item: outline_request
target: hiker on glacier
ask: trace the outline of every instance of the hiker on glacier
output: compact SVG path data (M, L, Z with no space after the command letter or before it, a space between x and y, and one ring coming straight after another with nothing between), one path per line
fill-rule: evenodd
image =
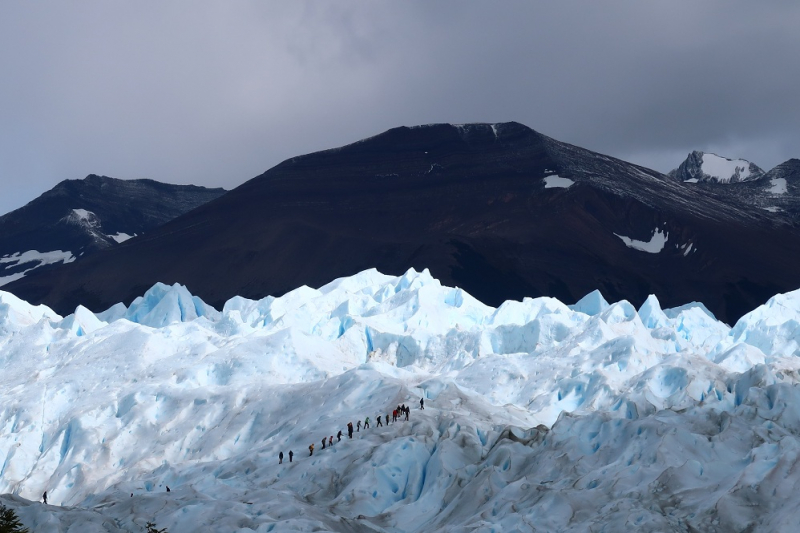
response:
M290 450L288 456L289 454L289 462L292 463L293 456L293 452L294 451Z
M381 427L382 425L381 419L382 417L383 416L379 415L377 417L377 426L375 427Z
M284 456L283 452L281 451L280 450L279 457L279 464L283 464L282 463Z
M364 423L364 428L366 429L370 427L369 417L366 417Z
M310 453L309 456L313 456L314 446L313 442L312 444L309 445L309 449Z
M322 449L325 449L326 447L326 439L324 436L322 439Z
M339 430L337 434L337 442L340 442L341 440L342 434L343 434L341 430Z
M420 409L423 410L424 410L424 398L420 398Z
M347 427L348 431L348 435L351 440L353 436L353 426L352 422L348 422Z
M328 444L329 447L332 446L333 442L333 437L332 435L329 437Z

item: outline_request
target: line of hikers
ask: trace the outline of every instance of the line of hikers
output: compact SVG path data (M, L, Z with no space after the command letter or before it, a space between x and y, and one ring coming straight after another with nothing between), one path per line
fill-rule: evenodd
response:
M410 407L403 404L392 410L392 423L397 422L399 418L405 415L405 420L408 421L410 414ZM322 449L326 449L326 440L328 447L333 446L333 435L326 438L324 436L321 441L322 445ZM354 427L352 422L348 422L347 426L348 438L353 439ZM378 415L376 419L377 423L376 427L383 427L382 415ZM364 429L370 428L370 418L366 417L363 424ZM362 426L362 422L358 419L355 431L359 433ZM309 446L309 456L313 456L315 447L313 443ZM340 442L343 435L342 429L336 434L337 442ZM285 455L280 450L279 455L279 464L282 464ZM292 463L294 454L292 450L288 451L289 462ZM424 398L420 398L420 409L424 411ZM389 415L388 412L385 416L386 425L389 426Z

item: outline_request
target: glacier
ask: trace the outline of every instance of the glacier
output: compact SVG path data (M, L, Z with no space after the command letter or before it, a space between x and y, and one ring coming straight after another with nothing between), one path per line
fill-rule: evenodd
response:
M157 284L128 306L118 304L99 314L80 306L66 318L0 291L0 503L15 510L25 526L36 532L142 532L149 520L171 532L398 531L795 531L800 514L795 467L800 455L800 291L777 295L730 327L716 319L700 302L664 310L652 295L637 309L627 301L608 303L597 290L570 307L553 298L527 298L490 308L460 289L444 286L426 270L392 277L370 269L319 288L301 287L280 297L251 300L235 296L218 311L180 285ZM412 407L409 420L375 427L375 420L401 403ZM373 425L347 439L345 425L369 416ZM278 453L294 451L294 462L278 464ZM332 436L334 445L321 449L321 439ZM46 489L50 505L38 502Z

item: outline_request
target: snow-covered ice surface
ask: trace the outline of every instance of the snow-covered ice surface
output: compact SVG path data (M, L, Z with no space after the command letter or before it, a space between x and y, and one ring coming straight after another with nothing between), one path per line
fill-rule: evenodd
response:
M391 277L372 270L314 289L303 286L279 298L229 300L218 312L180 286L157 285L128 307L119 304L97 315L82 307L66 318L0 291L0 494L0 503L13 508L32 531L118 532L143 531L147 520L178 532L357 531L796 531L800 510L796 466L800 453L800 291L778 295L728 328L698 303L664 311L652 295L638 310L625 301L610 304L596 291L571 307L551 298L524 299L489 308L458 288L444 287L426 271ZM320 440L369 415L373 426L322 450ZM375 428L376 418L402 402L412 407L410 420ZM294 463L277 464L280 451L295 453ZM47 489L51 506L36 503Z
M659 229L655 229L649 241L641 241L629 238L615 233L615 235L623 241L627 247L641 251L651 253L658 253L662 251L668 239L668 233L663 232Z

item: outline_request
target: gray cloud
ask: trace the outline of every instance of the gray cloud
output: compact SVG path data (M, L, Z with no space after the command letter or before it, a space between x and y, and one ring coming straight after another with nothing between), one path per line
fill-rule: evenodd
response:
M0 213L19 207L59 181L97 173L122 178L150 178L170 182L233 187L289 157L350 142L395 126L434 122L519 121L553 137L665 171L675 167L692 148L750 159L766 169L800 153L800 108L795 104L800 85L795 53L800 49L800 6L796 2L732 0L511 2L293 2L81 2L0 2Z

